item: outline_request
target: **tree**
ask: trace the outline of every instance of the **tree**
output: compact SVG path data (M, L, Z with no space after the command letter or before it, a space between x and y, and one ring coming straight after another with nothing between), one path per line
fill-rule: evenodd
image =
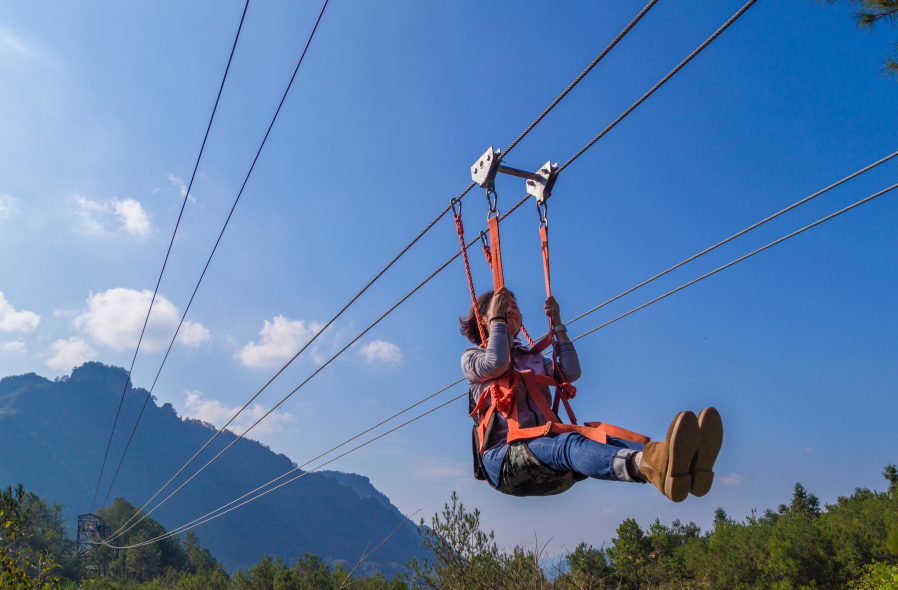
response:
M617 529L617 538L612 539L612 547L607 550L607 554L612 559L615 574L621 578L620 586L626 588L641 588L647 578L647 560L651 551L651 544L638 524L634 519L628 518Z
M0 588L12 590L38 589L49 590L58 588L63 578L53 574L57 566L45 552L33 552L23 543L25 534L29 524L29 512L26 493L20 484L15 490L11 486L0 492Z
M872 32L881 22L894 29L898 26L898 0L845 0L849 7L854 12L853 16L858 29L863 31ZM886 57L881 69L881 73L886 76L898 79L898 43L894 43L892 55ZM840 0L819 0L826 4L836 4Z
M796 483L790 508L792 513L800 514L810 518L816 517L820 515L820 503L818 498L812 493L807 492L800 483Z
M605 581L612 573L603 551L595 549L585 543L580 543L575 550L566 556L566 560L569 571L569 585L581 590L597 590L603 587Z
M480 530L480 512L476 509L472 513L466 511L463 504L459 502L457 494L453 492L450 498L451 504L446 504L442 513L434 515L431 526L426 527L422 518L417 531L422 538L421 547L433 553L433 558L425 558L422 564L414 557L409 564L409 580L414 586L434 589L445 588L497 588L502 586L502 575L499 551L492 532L487 534Z

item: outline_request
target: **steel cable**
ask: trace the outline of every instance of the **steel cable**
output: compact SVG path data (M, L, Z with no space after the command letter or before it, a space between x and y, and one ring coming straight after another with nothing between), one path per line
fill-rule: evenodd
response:
M774 241L743 256L674 289L611 320L576 337L571 341L575 341L607 326L642 309L721 271L801 233L863 204L891 191L898 188L898 183L878 192L787 235Z
M122 546L116 546L106 543L102 544L115 549L127 549L141 546L156 542L208 522L259 498L311 473L343 457L420 419L447 405L464 397L469 394L464 393L419 415L414 418L355 447L338 456L276 486L227 510L209 517L201 517L196 524L190 523L152 539L134 545ZM210 515L222 509L218 509L209 513ZM265 486L281 478L277 478Z
M289 366L331 325L376 281L427 232L450 210L451 206L448 206L423 230L366 285L330 320L317 332L313 336L270 380L219 430L194 455L154 496L150 498L145 505L151 502L207 447L224 430ZM612 41L575 79L545 110L505 149L505 156L571 91L623 38L659 0L651 0L638 14ZM149 392L135 426L135 430L142 416L162 369L161 365ZM455 199L459 201L475 186L473 182ZM162 363L163 367L177 335L177 330L170 344ZM125 454L134 435L133 430L125 450ZM183 322L190 304L181 318L181 324ZM116 472L116 477L124 457L124 453ZM106 497L107 501L112 489L112 484ZM520 201L509 213L524 201ZM179 323L178 331L182 325ZM138 512L132 518L137 516ZM442 266L437 272L443 268Z
M874 168L898 155L897 151L864 168L789 206L748 227L702 251L665 270L568 321L564 323L568 325L598 310L667 274L729 242L803 204Z
M192 524L231 505L304 467L310 463L315 461L366 434L430 399L457 385L464 380L461 379L449 385L396 413L375 425L321 454L257 488L205 515L187 524Z
M140 414L134 428L136 430L137 426L157 381L160 373L175 341L197 292L236 207L268 138L275 122L290 90L316 31L329 0L324 0L322 6L287 86L248 171L218 237L206 262L203 270L184 311L161 364ZM133 440L133 430L131 436Z
M296 471L299 467L278 477L224 506L211 512L204 516L155 538L134 545L120 546L106 545L115 549L127 549L141 546L159 541L214 519L261 497L289 483L369 444L467 395L462 394L454 398L338 456L306 472L231 508L223 512L219 512L224 508ZM719 272L842 214L898 188L898 184L895 184L863 199L751 252L662 295L572 339L576 341L673 294L699 282ZM415 404L415 406L461 382L460 380ZM350 441L347 441L309 461L316 460ZM414 406L410 407L382 422L372 429L388 421ZM350 440L360 437L363 433Z
M592 70L645 15L656 3L659 0L651 0L612 41L574 80L506 149L502 156L506 156L549 112Z
M724 265L658 297L623 314L595 328L576 337L571 341L576 341L601 329L617 321L651 305L673 294L699 282L719 272L789 239L855 208L898 188L898 183L891 186L852 204L844 208L770 243ZM385 433L321 465L305 473L309 473L354 451L388 434L393 432L443 406L463 397L465 393L401 425L396 427ZM230 510L209 518L208 516L222 509L220 508L203 517L176 529L167 534L144 543L157 541L164 537L173 535L218 517ZM303 476L300 475L258 496L230 509L232 510L295 480ZM296 469L275 479L232 502L232 504L249 495L271 484L296 470ZM460 380L421 401L417 405L454 386L461 382ZM311 462L331 452L332 449L308 462ZM378 426L398 415L396 415L377 425ZM402 412L404 412L415 406L411 406ZM114 547L117 548L128 548L126 547ZM361 434L354 437L358 438Z
M757 0L749 0L743 7L728 20L721 27L646 93L629 108L568 160L558 168L558 174L562 171L584 153L623 119L662 86L680 70L702 51L750 8Z
M232 61L246 15L249 0L246 1L221 83L194 168L190 178L167 252L157 282L133 358L124 387L103 461L90 511L93 512L93 510L113 437L124 399L137 356L159 288L173 245L174 240L185 208L212 125ZM113 485L121 465L121 460L116 471L116 475L113 479ZM125 451L130 444L130 437Z
M115 546L103 543L113 548L123 549L136 547L161 540L213 519L271 492L348 454L373 442L466 395L463 394L388 431L314 468L224 512L220 511L254 493L299 470L306 465L330 453L413 408L464 381L459 380L406 408L357 435L349 439L288 472L247 493L231 502L163 535L139 544L127 546ZM897 183L789 234L724 265L625 313L571 340L576 341L675 293L699 282L719 272L842 214L898 188Z
M127 529L123 531L117 531L113 536L117 536L125 533L151 514L210 465L219 457L245 436L252 429L274 411L301 388L387 316L449 265L453 261L460 256L461 251L457 252L395 304L372 323L335 354L319 367L308 377L238 436L190 477ZM529 199L529 195L523 198L504 214L500 217L500 221L509 215ZM469 242L465 248L469 248L481 239L478 237ZM139 510L132 518L140 513ZM221 433L220 429L216 434Z

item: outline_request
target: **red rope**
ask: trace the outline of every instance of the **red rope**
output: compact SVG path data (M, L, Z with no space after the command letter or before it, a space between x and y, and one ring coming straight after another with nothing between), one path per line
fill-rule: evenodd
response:
M535 346L535 343L529 335L523 325L521 325L521 331L525 337L529 344L531 348Z
M464 230L460 213L455 215L455 220L457 231L459 237L464 264L472 300L472 305L477 321L478 328L481 339L481 346L486 348L487 336L483 327L482 317L479 309L477 305L477 299L473 283L466 246L464 238Z

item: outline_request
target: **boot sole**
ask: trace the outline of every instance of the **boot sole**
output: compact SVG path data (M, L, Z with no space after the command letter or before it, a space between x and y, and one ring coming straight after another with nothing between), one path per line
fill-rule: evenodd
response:
M691 473L692 475L690 492L694 495L700 497L706 495L711 489L714 478L713 469L723 442L723 429L722 420L718 411L712 407L703 409L698 417L698 422L700 434L700 441Z
M670 430L670 435L668 439L669 451L667 474L664 484L665 495L674 502L681 502L687 498L691 488L692 480L690 469L700 443L700 432L698 419L692 411L686 411L679 414L676 418Z

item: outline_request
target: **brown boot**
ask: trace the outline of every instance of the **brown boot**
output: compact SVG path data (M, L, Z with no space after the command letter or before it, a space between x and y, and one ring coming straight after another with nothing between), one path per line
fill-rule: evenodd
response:
M667 440L655 443L647 443L644 448L639 471L639 475L654 485L667 497L675 502L682 502L689 494L692 480L689 470L699 445L699 425L695 414L690 411L678 413L669 427Z
M702 410L698 417L700 436L699 446L690 469L691 479L691 493L696 496L704 496L709 492L712 486L714 477L713 468L721 447L723 439L723 427L720 415L715 408L711 407Z

